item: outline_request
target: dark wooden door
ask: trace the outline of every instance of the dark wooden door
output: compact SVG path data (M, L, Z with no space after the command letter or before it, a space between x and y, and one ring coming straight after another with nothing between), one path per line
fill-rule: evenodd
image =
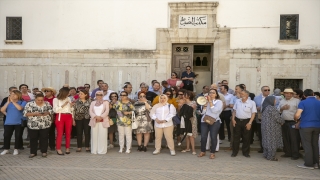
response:
M179 78L181 78L181 75L183 71L187 71L184 69L186 69L185 67L189 65L190 66L192 67L192 72L193 70L193 44L174 44L172 47L172 72L176 72L177 73Z

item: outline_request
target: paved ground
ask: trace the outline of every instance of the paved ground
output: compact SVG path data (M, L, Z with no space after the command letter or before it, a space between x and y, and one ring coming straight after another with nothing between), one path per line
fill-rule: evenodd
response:
M136 141L133 141L133 150L131 154L120 154L117 147L108 151L107 155L94 155L84 152L76 153L76 140L72 138L71 145L71 154L63 156L58 156L55 151L50 151L47 158L43 158L39 156L29 160L29 149L25 147L29 142L24 140L25 150L21 151L19 155L15 156L11 154L0 156L0 180L15 179L115 179L256 179L315 179L320 180L320 170L309 170L297 168L296 165L304 163L302 159L294 161L290 159L280 158L278 162L273 162L265 160L256 150L259 149L259 141L255 140L253 145L251 145L251 158L246 158L241 155L241 151L236 158L230 157L231 153L228 149L229 143L225 139L221 145L220 151L216 154L216 159L212 160L209 159L209 154L205 157L200 158L190 153L183 153L179 152L183 147L176 147L177 152L177 156L169 156L169 149L163 148L160 155L152 155L154 144L149 144L148 152L136 152ZM0 124L0 144L3 144L3 128ZM199 135L196 141L197 153L199 153L200 139ZM279 157L282 153L280 152L276 155Z
M108 151L107 155L94 155L84 152L76 153L74 148L70 155L60 156L56 155L55 152L50 152L47 158L43 158L39 156L32 159L28 158L28 149L21 151L19 155L15 156L8 154L0 157L0 180L13 179L271 179L320 179L320 170L309 170L297 168L296 164L303 163L302 159L294 161L289 159L281 159L277 162L273 162L263 159L261 155L256 152L251 152L251 158L247 158L240 156L232 158L229 151L221 151L216 154L216 159L210 160L208 155L205 157L199 158L189 153L182 153L178 152L176 156L169 156L169 149L165 149L158 155L152 155L151 149L146 152L140 152L134 151L130 154L120 154L117 147Z

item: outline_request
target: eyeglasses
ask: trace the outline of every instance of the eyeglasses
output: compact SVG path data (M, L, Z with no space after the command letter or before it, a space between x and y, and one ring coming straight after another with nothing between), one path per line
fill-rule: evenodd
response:
M184 94L177 94L182 96Z
M116 96L110 96L113 97L118 97Z
M266 89L263 91L270 91L270 89Z
M47 92L53 92L51 91L45 90L44 92L46 93Z
M96 96L104 96L101 94L96 94Z
M119 96L128 96L126 94L122 94Z
M139 98L145 98L147 96L139 96Z

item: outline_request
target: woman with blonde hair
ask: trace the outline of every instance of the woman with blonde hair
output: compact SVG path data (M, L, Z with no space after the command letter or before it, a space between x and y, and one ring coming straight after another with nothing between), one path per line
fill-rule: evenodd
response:
M4 124L4 151L0 154L3 155L9 153L10 145L11 138L13 134L14 131L15 133L15 142L13 155L17 155L19 154L18 150L20 147L20 139L21 141L20 136L22 126L21 126L23 115L23 110L27 102L22 99L22 94L21 92L17 90L13 90L8 98L8 100L6 104L1 108L1 112L5 115L6 115L6 120Z
M176 108L168 103L168 96L164 94L160 95L159 96L159 103L157 104L151 109L150 116L155 122L154 126L155 130L155 151L152 153L155 155L160 153L162 137L164 133L167 143L167 144L170 150L171 155L174 156L175 154L174 144L173 137L173 133L174 125L173 127L172 117L176 115Z

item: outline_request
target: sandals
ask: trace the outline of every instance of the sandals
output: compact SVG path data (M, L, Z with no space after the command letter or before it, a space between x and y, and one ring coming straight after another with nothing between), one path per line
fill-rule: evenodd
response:
M196 155L197 153L196 152L192 152L192 155Z
M83 149L79 148L75 151L77 152L81 152L82 150Z
M29 158L32 158L38 155L35 154L31 154L30 153Z
M206 155L206 153L204 152L200 152L200 155L199 153L198 157L202 157Z
M47 157L47 153L42 153L42 157L46 158Z
M211 153L209 158L211 159L215 159L215 154Z
M186 149L181 151L181 152L185 153L186 152L190 152L190 149Z

